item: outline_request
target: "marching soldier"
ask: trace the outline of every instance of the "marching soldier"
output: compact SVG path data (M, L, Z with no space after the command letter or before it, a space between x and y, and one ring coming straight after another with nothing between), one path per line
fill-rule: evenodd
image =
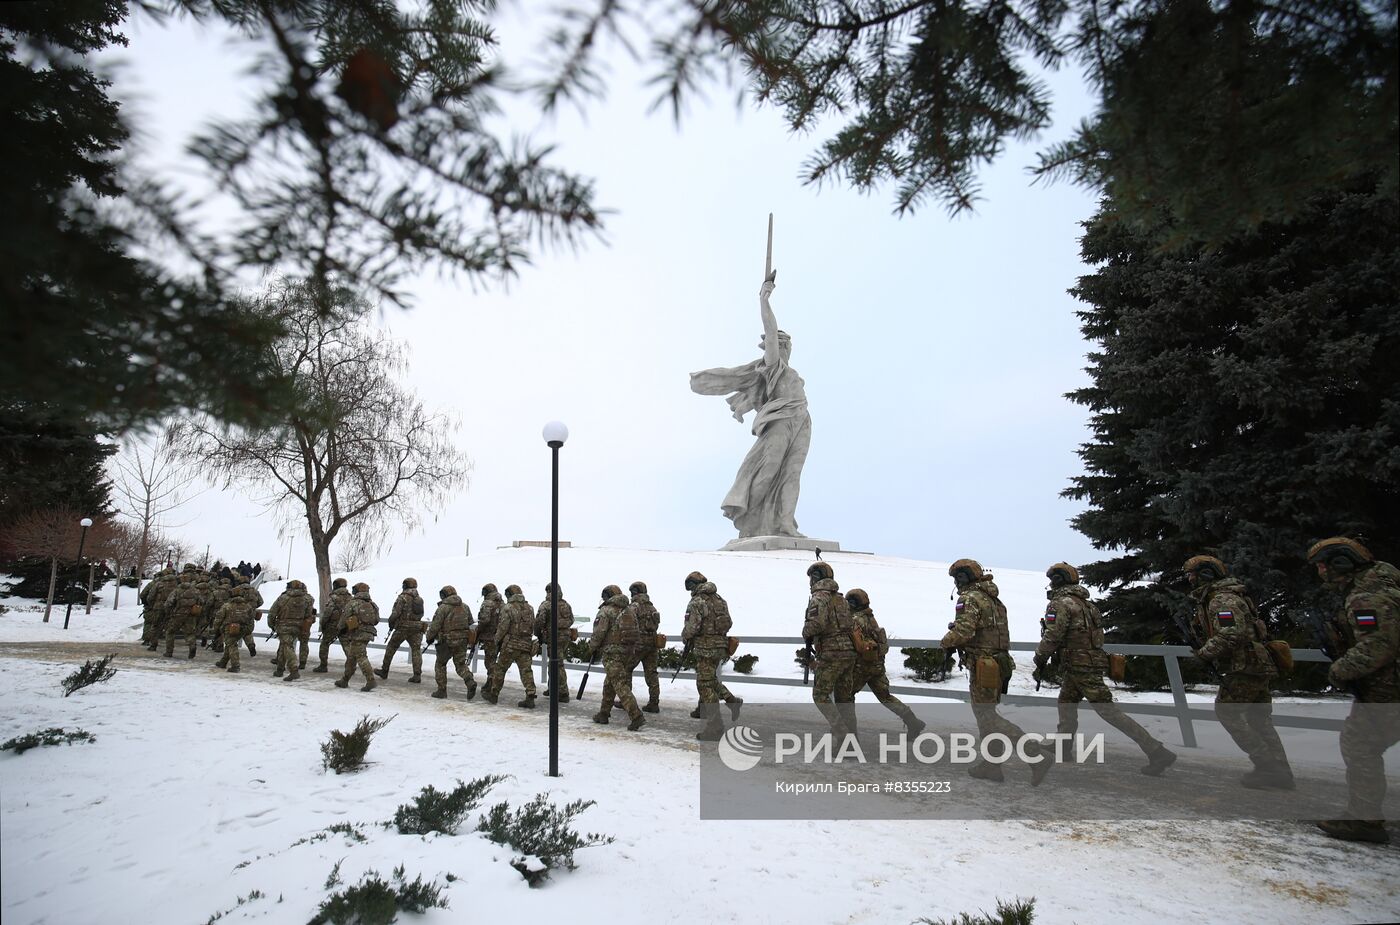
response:
M919 735L925 727L909 707L891 693L886 668L886 660L889 650L888 636L878 623L871 609L868 594L862 589L856 588L847 593L845 598L851 613L852 624L867 647L864 652L857 650L852 679L852 693L858 693L868 686L879 702L903 720L910 738Z
M697 571L687 575L684 584L692 596L686 612L682 640L693 651L696 659L696 681L700 704L692 716L706 719L706 726L695 737L703 741L716 741L724 734L718 704L722 698L729 706L732 721L736 721L743 701L731 693L718 677L718 667L728 656L728 633L733 625L726 602L717 592L716 586Z
M1262 624L1242 582L1229 577L1224 564L1216 556L1200 555L1190 558L1183 566L1195 605L1194 622L1205 643L1194 652L1197 657L1212 664L1222 675L1215 703L1216 717L1237 745L1248 755L1255 768L1241 776L1242 785L1256 789L1295 789L1294 778L1281 741L1272 723L1272 699L1269 681L1278 673L1263 643Z
M847 601L840 595L832 567L823 560L812 564L807 571L811 591L805 614L802 636L809 645L814 645L817 657L811 697L837 737L855 732L854 694L853 690L855 651L852 636L853 623ZM836 705L831 704L834 692Z
M371 665L367 656L367 643L375 638L380 617L377 604L371 599L369 586L363 582L355 584L353 598L342 614L337 634L345 637L347 659L344 674L335 683L336 687L347 688L358 667L367 681L361 690L366 692L374 690L376 683Z
M638 731L645 723L645 718L634 697L631 687L631 671L639 638L637 610L616 585L608 585L602 591L603 602L596 616L592 637L600 647L601 657L606 674L599 712L592 717L595 723L608 724L615 693L631 719L628 727L629 731Z
M539 606L534 623L534 633L540 640L542 647L547 646L549 641L549 623L551 612L551 600L557 592L553 583L546 585L546 596ZM571 606L562 596L562 590L558 590L558 608L557 612L558 638L562 648L570 641L574 618ZM564 667L561 653L558 679L559 703L568 703L570 698L566 671Z
M297 653L297 644L304 628L312 618L313 603L304 583L298 580L292 580L287 583L286 589L273 604L268 613L269 628L277 634L279 642L274 677L282 677L286 671L286 681L298 681L300 674L300 664Z
M411 577L403 580L403 589L396 599L391 611L388 623L391 634L387 642L382 668L377 671L378 676L387 680L390 664L403 641L408 641L413 672L409 683L421 683L424 603L417 589L417 580Z
M328 657L331 644L338 638L339 629L344 613L353 597L347 586L349 582L343 577L334 579L330 600L320 618L319 664L312 673L328 673ZM345 651L344 643L341 650Z
M630 585L631 604L636 614L638 635L637 660L642 666L649 695L648 702L640 708L646 713L659 713L659 699L660 687L658 671L658 653L657 636L659 632L660 616L656 607L652 604L645 583L639 580ZM636 663L629 666L629 676Z
M214 631L213 622L222 606L231 598L231 584L228 579L220 578L213 585L210 592L210 602L207 608L208 621L201 632L201 638L207 641L207 645L214 651L222 651L223 647L222 634Z
M495 640L496 629L501 610L504 605L504 600L494 584L488 583L481 589L482 603L478 613L477 634L477 644L483 654L484 673L489 677L496 660L499 648Z
M224 642L222 656L214 665L218 668L224 668L231 673L238 673L240 669L240 659L239 642L245 632L245 624L254 623L255 608L250 598L242 595L233 595L221 607L214 621L213 631L222 637Z
M426 640L429 645L436 644L435 680L436 688L430 696L440 699L447 697L447 665L450 660L467 687L467 700L475 698L478 686L467 658L473 637L471 611L451 585L440 588L440 601L427 632Z
M139 599L143 606L143 629L141 643L154 652L159 638L156 632L164 606L166 598L178 583L178 578L173 569L164 568L141 591Z
M181 575L178 588L170 594L165 603L164 628L165 657L172 659L176 634L183 636L188 646L190 660L195 657L197 645L196 640L197 625L202 613L204 597L197 586L197 572L189 565L186 571Z
M1100 718L1130 738L1146 755L1148 762L1140 771L1149 776L1158 776L1175 761L1177 756L1113 703L1112 694L1102 682L1108 663L1100 612L1079 580L1078 572L1072 565L1061 562L1051 566L1045 573L1050 580L1049 603L1041 623L1042 636L1034 657L1037 670L1043 670L1055 653L1060 652L1064 669L1058 700L1058 733L1072 737L1077 731L1079 702L1086 699Z
M242 624L242 641L247 646L249 656L256 656L255 637L255 623L261 619L260 610L264 602L263 598L260 592L244 578L233 590L233 594L240 597L249 602L252 609L251 617Z
M483 696L489 703L496 704L503 686L506 669L513 664L518 668L521 682L525 690L525 697L517 706L533 710L536 699L536 686L531 664L535 638L533 612L518 585L510 585L505 590L506 602L501 611L495 635L498 655Z
M1349 688L1355 699L1340 735L1340 748L1345 764L1349 795L1346 819L1319 821L1318 825L1329 837L1386 844L1389 840L1381 813L1386 791L1384 752L1400 740L1400 715L1395 704L1400 701L1400 571L1388 563L1378 562L1365 546L1344 536L1321 540L1308 551L1308 561L1314 565L1321 580L1344 595L1343 609L1332 620L1331 632L1338 655L1329 668L1329 680L1336 686Z
M979 745L989 734L1002 733L1016 743L1024 736L1024 731L997 712L996 707L1009 682L1014 666L1009 650L1010 641L1006 609L999 598L999 591L991 574L985 573L979 563L970 559L959 559L950 566L948 574L954 579L958 594L954 621L940 643L942 649L960 648L965 650L965 658L973 667L970 680L971 704L979 735ZM1001 765L980 760L967 771L971 777L998 782L1005 780ZM1049 770L1049 757L1028 741L1026 752L1040 758L1032 767L1032 784L1038 784Z

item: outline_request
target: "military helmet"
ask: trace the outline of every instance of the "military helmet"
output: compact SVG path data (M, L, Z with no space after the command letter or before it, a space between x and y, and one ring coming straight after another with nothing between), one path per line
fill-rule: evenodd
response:
M523 593L520 586L513 584L507 586L504 592L506 596L519 595Z
M444 599L457 594L455 587L450 585L445 585L440 590L440 599Z
M703 574L698 571L693 571L687 575L684 581L684 586L687 591L694 591L698 586L707 582L708 580Z
M193 572L198 570L198 566L194 563L186 563L183 567L183 572Z
M332 586L333 589L345 588L348 586L348 582L346 578L341 577L334 580Z
M607 601L614 597L622 594L620 587L611 583L603 588L601 594L603 601Z
M850 607L854 610L860 610L868 608L870 605L868 595L863 589L855 588L846 593L845 597Z
M642 581L638 580L633 582L629 587L628 591L630 595L644 594L648 593L646 584Z
M949 567L947 574L960 584L974 582L983 578L983 569L977 561L970 559L965 558L954 561Z
M419 586L416 578L409 577L404 579L402 584L403 590L415 589Z
M1375 563L1375 557L1364 545L1350 538L1338 536L1322 540L1312 545L1308 550L1307 559L1310 564L1325 564L1331 571L1341 574L1347 574Z
M491 594L497 593L497 587L492 583L487 583L482 587L481 592L483 597L489 596Z
M354 585L352 591L357 594L370 591L370 586L364 582L359 582Z
M1064 562L1058 562L1048 568L1045 574L1050 580L1053 587L1059 587L1065 585L1079 585L1080 577L1074 566Z
M1216 557L1208 555L1199 555L1189 558L1183 566L1183 572L1187 574L1196 573L1198 580L1211 581L1222 579L1228 575L1228 570L1222 561Z
M546 584L544 591L546 595L557 593L562 597L562 590L558 590L553 582L551 582Z
M291 580L287 586L289 590L295 589L296 590L306 591L307 587L304 582L297 580Z
M809 566L806 573L811 580L834 579L834 571L830 565L823 561L818 561Z

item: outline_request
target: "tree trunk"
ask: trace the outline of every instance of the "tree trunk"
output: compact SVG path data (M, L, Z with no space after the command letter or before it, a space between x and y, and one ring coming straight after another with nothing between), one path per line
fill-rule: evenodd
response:
M57 558L55 555L52 559L51 574L43 622L49 622L51 613L56 584L57 570Z
M122 571L122 565L120 561L114 559L114 563L116 570L116 580L114 588L114 594L113 611L119 608L119 602L120 590L123 578Z
M95 564L90 562L89 565L89 574L87 586L86 614L91 615L93 596L93 588Z
M315 560L319 597L319 607L322 614L329 605L330 598L332 574L329 548L331 543L321 528L319 520L309 518L309 532Z

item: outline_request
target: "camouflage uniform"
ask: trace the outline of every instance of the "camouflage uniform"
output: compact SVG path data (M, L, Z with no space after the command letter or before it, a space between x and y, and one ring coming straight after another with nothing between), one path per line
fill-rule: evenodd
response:
M600 710L592 719L604 725L608 722L615 694L632 720L628 728L634 731L644 725L645 719L632 692L631 673L639 638L637 611L617 586L607 586L604 593L611 592L600 608L595 619L592 638L601 646L601 658L605 673Z
M288 682L299 678L300 664L297 653L297 644L305 627L312 618L314 604L303 582L294 579L288 583L287 590L277 598L268 612L269 628L277 633L279 645L275 658L276 666L273 676L280 677L286 670Z
M387 678L391 661L402 643L407 641L410 651L412 670L411 683L420 683L422 666L422 643L424 631L423 617L425 612L424 603L417 589L416 580L408 579L413 583L399 594L391 610L388 623L391 633L387 642L382 666L378 673L381 678Z
M247 621L242 630L242 640L251 656L256 654L255 640L256 622L260 621L262 615L258 612L263 606L264 601L260 592L250 584L245 581L232 590L232 594L248 601L251 605L254 612L251 620Z
M501 609L504 605L504 600L493 584L489 584L483 587L483 599L478 614L478 645L483 655L484 673L489 677L497 658L499 647L494 639Z
M877 621L862 591L857 597L858 588L847 594L847 603L851 610L851 620L854 627L859 629L864 639L875 644L873 649L866 653L857 653L852 673L852 693L858 693L868 686L875 695L877 700L902 720L911 735L916 735L923 730L924 724L916 717L911 709L891 693L886 668L886 660L889 650L887 634ZM866 605L857 608L858 602Z
M161 569L141 590L138 598L143 607L143 629L141 639L141 644L149 647L157 620L170 586L168 579L174 574L168 569Z
M570 641L574 618L571 606L560 593L558 603L558 637L561 650L558 679L559 701L566 704L570 699L567 675L562 659L563 652ZM550 636L549 620L551 612L551 594L547 594L545 600L539 605L534 622L534 633L541 641L542 649L548 645Z
M504 607L501 611L494 638L498 649L498 657L489 678L484 698L495 704L503 687L505 672L512 663L518 668L521 682L525 691L525 698L519 705L531 708L535 706L536 688L531 662L534 650L533 611L520 590L511 585Z
M478 687L467 657L471 643L472 613L452 586L444 586L440 592L440 600L428 629L426 638L429 645L436 644L435 680L437 689L431 695L440 699L446 697L447 675L447 664L451 660L458 675L463 679L467 689L467 700L473 699Z
M1004 734L1015 744L1024 734L1023 730L997 712L996 707L1014 669L1014 663L1009 652L1010 643L1006 609L999 599L999 590L991 574L982 572L980 566L970 560L958 560L950 569L950 575L960 568L975 566L972 582L960 587L955 607L955 619L940 643L940 649L964 649L964 660L973 666L969 681L972 709L981 740L994 733ZM980 659L990 659L996 662L1002 681L1000 686L983 686L977 668ZM972 776L998 781L1003 779L1002 767L980 761L968 771Z
M733 624L726 602L717 592L716 586L706 579L695 584L686 613L682 641L691 647L696 660L696 682L700 705L698 713L707 720L706 728L696 736L705 740L717 740L722 733L723 727L717 704L722 699L731 706L731 712L737 712L737 705L743 703L718 679L718 667L729 656L727 635Z
M1197 652L1199 657L1214 664L1223 677L1214 703L1218 720L1234 741L1249 757L1256 768L1241 780L1247 785L1293 788L1292 773L1281 741L1272 723L1272 699L1269 682L1278 673L1264 645L1253 603L1248 599L1243 582L1225 577L1202 583L1189 594L1195 604L1194 623L1207 641Z
M1102 680L1108 665L1108 657L1103 648L1104 635L1099 610L1090 599L1087 589L1077 583L1057 585L1048 593L1049 601L1042 622L1042 636L1035 654L1036 667L1042 668L1057 651L1061 653L1062 676L1058 702L1058 733L1071 736L1077 732L1079 703L1085 699L1101 719L1130 738L1152 760L1143 772L1155 777L1176 758L1165 746L1113 703L1112 695Z
M175 635L183 636L189 648L189 657L193 658L196 651L196 629L203 607L205 597L197 587L196 573L189 571L181 576L178 588L167 597L164 610L164 629L165 657L173 657Z
M357 584L353 599L343 612L337 634L346 637L346 665L342 677L334 683L337 687L346 688L358 667L367 681L361 690L370 692L376 685L372 667L367 656L367 643L375 638L377 631L376 627L380 619L378 607L372 600L368 586L362 583Z
M213 628L213 622L222 606L231 598L231 585L227 579L220 579L211 587L209 602L207 609L209 620L206 626L201 632L201 638L209 640L208 646L215 651L222 651L223 647L222 634L215 632Z
M1400 571L1385 561L1364 566L1338 583L1346 596L1342 610L1332 619L1341 654L1331 665L1328 678L1338 687L1349 687L1356 699L1340 734L1340 748L1345 763L1349 795L1347 816L1370 825L1364 840L1388 841L1382 821L1382 806L1386 791L1384 752L1400 740L1400 678Z
M152 597L154 611L148 636L145 640L149 651L157 651L164 636L167 619L167 608L171 597L180 587L182 573L177 573L172 569L167 569L168 574L165 583L155 591Z
M856 655L851 633L853 623L849 607L834 578L813 578L802 631L803 639L813 641L817 657L811 697L827 721L834 734L841 735L855 731L854 692L854 671ZM832 704L833 691L837 706ZM825 574L831 574L828 566Z
M224 639L224 649L222 657L214 664L217 668L227 667L227 671L236 673L240 671L240 652L238 642L244 631L243 624L253 622L254 612L252 601L248 598L241 596L233 596L222 606L215 618L213 630Z
M658 669L658 650L655 639L659 632L660 616L645 590L635 590L631 596L631 605L636 612L638 639L634 664L629 667L629 672L639 664L642 668L650 700L642 707L643 712L658 713L660 688ZM638 584L633 588L646 586Z
M325 674L328 670L328 659L330 647L339 637L339 629L345 612L354 597L348 588L342 584L332 590L329 603L320 618L319 665L312 671ZM347 651L342 641L342 652ZM345 579L338 579L339 583Z

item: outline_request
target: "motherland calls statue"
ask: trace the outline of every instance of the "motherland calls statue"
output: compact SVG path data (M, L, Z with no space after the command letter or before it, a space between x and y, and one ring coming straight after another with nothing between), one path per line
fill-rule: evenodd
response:
M815 548L799 531L795 518L802 470L810 444L811 424L802 377L790 366L791 337L779 329L769 299L775 287L776 271L772 269L772 218L770 214L765 275L759 294L763 334L758 346L764 352L761 358L741 367L709 369L691 374L691 390L703 395L725 395L736 420L742 422L746 412L756 411L752 431L757 439L742 462L733 485L722 502L722 511L737 527L740 539L773 538L772 542L746 543L732 542L724 548ZM834 541L821 540L822 549L840 549Z

